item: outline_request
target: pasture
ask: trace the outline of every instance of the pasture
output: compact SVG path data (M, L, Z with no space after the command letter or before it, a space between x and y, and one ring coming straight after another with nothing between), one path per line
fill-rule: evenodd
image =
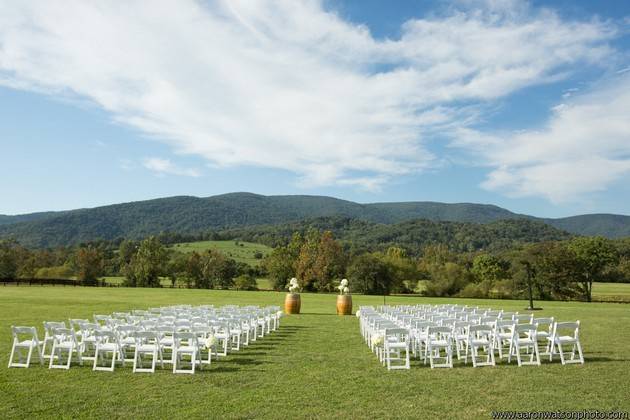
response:
M246 263L252 266L258 266L262 258L271 252L272 248L262 244L239 241L199 241L197 242L180 243L169 246L169 248L185 253L194 251L201 252L210 249L219 251L228 257L240 262ZM262 257L256 258L258 252Z
M582 320L582 338L586 361L584 365L561 365L558 361L520 368L503 362L496 367L474 368L457 361L453 369L432 370L413 358L411 370L389 372L379 364L362 340L356 316L335 316L335 295L302 294L302 314L284 317L279 331L239 352L212 363L211 367L194 375L175 375L167 368L152 374L132 374L130 366L118 367L114 373L93 372L89 366L73 366L69 371L51 370L35 365L28 369L6 368L11 344L10 325L36 325L41 333L42 321L90 317L94 314L174 304L233 304L282 305L285 293L165 289L30 287L2 287L0 293L0 404L4 418L85 417L105 418L194 417L217 418L454 418L489 418L491 410L531 410L630 409L630 307L622 303L538 302L543 308L535 316L553 316L560 320ZM396 296L387 298L387 304L444 303L450 302L521 311L527 304L523 301L444 299ZM383 304L383 297L354 295L354 306Z

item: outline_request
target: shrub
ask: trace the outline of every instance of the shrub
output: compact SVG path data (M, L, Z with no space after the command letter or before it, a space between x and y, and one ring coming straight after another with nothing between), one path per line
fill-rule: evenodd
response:
M239 276L234 279L234 285L237 290L258 290L256 279L253 276L246 274Z

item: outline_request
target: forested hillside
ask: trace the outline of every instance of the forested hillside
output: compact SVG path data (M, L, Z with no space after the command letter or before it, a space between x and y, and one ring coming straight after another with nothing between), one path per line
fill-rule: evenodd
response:
M76 244L99 239L112 240L119 238L138 239L164 232L174 232L188 234L264 225L274 225L298 222L308 219L325 217L346 218L376 224L396 224L419 219L465 223L485 224L501 220L527 219L540 221L575 234L601 235L609 237L630 236L630 217L610 215L589 215L558 219L538 219L530 216L520 215L492 205L462 203L452 204L429 202L413 202L361 204L329 197L313 196L265 196L248 193L233 193L205 198L181 196L61 212L36 213L16 216L0 216L0 238L12 238L29 247L50 247ZM477 235L487 235L482 228L478 234L466 233L473 248ZM376 235L373 239L386 242L389 238ZM368 224L361 228L375 230ZM398 233L405 234L403 226Z

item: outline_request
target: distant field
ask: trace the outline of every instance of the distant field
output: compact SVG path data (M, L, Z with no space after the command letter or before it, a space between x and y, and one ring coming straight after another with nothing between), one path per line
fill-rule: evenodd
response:
M263 257L269 254L273 249L265 245L248 242L234 241L200 241L194 242L175 244L169 247L181 252L191 252L195 251L199 252L211 249L217 250L239 262L243 262L253 266L259 266L261 259L254 258L256 253L260 252Z
M498 366L475 368L457 361L453 369L432 369L413 358L410 370L387 372L363 342L356 317L335 315L335 295L302 293L302 314L283 317L280 330L240 352L218 360L194 375L173 375L169 365L153 374L132 373L130 365L116 368L116 372L93 372L88 362L82 367L75 363L69 371L49 370L36 364L28 369L6 369L11 345L10 325L35 325L42 334L42 321L91 317L95 314L173 304L199 304L282 305L286 293L174 289L150 289L62 287L7 287L0 290L0 404L4 419L65 418L271 418L275 419L330 418L348 419L379 418L490 418L490 410L630 410L628 391L630 387L630 312L627 306L613 303L545 302L535 316L553 316L560 320L580 320L586 364L563 366L557 361L536 366L517 367L515 363L500 362ZM395 296L386 298L388 304L429 304L457 303L523 312L526 301L429 298ZM354 305L382 305L382 297L353 295Z
M598 300L622 301L626 301L630 302L630 283L594 283L593 288L593 299Z

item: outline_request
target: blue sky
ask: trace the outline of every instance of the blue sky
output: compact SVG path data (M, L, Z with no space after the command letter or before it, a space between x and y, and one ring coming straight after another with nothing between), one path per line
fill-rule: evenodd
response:
M148 10L143 2L132 2L124 9L81 1L61 10L40 2L4 2L0 7L0 192L0 215L87 207L175 195L207 196L235 191L249 191L264 194L322 194L362 202L401 201L481 202L495 204L517 212L550 217L599 212L630 214L630 2L465 0L455 2L399 1L249 1L157 2Z

